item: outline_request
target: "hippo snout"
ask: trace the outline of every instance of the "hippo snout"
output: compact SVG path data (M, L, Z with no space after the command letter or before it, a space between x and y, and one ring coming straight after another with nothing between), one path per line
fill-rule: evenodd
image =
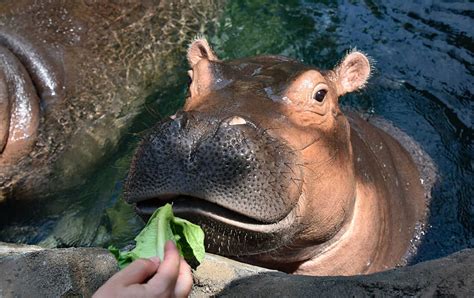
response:
M274 223L288 215L297 202L300 187L295 172L290 170L288 165L294 162L292 151L282 142L270 136L265 130L260 128L249 119L235 115L219 117L197 112L179 112L174 118L158 124L139 147L132 163L125 189L125 199L131 203L135 203L139 212L146 214L167 202L172 201L176 210L179 204L188 206L193 204L212 212L231 212L242 221L242 217L253 223Z

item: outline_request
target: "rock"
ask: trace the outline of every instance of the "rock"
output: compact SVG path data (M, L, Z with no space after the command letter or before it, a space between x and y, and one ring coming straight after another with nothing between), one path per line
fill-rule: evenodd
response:
M257 275L258 274L263 273L278 272L275 271L234 261L217 255L210 254L206 254L204 261L202 263L193 273L194 282L191 297L208 297L220 292L232 282L232 281Z
M24 254L26 253L43 250L45 249L41 247L33 245L26 245L10 243L6 243L0 242L0 258L10 255Z
M19 245L0 243L0 297L48 297L71 296L90 296L111 276L118 270L117 264L114 258L107 250L98 248L43 249L37 246Z
M443 258L410 266L391 270L375 274L345 277L317 277L290 275L278 272L261 273L258 275L236 280L223 291L216 296L229 297L264 297L268 296L275 297L341 297L390 296L417 296L430 297L437 296L474 297L474 249L467 249Z
M4 243L0 242L0 297L32 297L85 296L90 296L107 280L118 270L117 263L113 256L106 249L96 248L45 249L39 246ZM265 272L276 272L270 270L237 262L220 256L206 254L205 260L194 272L194 283L192 297L207 297L221 291L234 280L251 276Z
M291 275L241 263L219 256L207 254L204 261L194 272L194 286L190 297L207 297L211 296L238 297L270 296L287 297L326 296L451 296L474 297L474 249L467 249L443 258L411 266L365 276L337 277L316 277ZM90 296L111 276L119 269L113 256L106 249L96 248L43 249L37 246L9 244L0 242L0 297L27 297Z

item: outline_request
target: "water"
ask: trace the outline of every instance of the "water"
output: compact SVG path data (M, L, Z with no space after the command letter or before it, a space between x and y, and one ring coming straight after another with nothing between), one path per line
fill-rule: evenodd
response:
M210 29L207 36L220 58L233 58L263 54L284 54L323 68L332 68L348 50L356 47L371 56L376 63L374 73L365 91L345 97L341 103L365 114L377 115L389 120L417 141L436 163L439 179L433 190L427 231L413 263L437 258L474 245L473 154L473 127L472 120L473 106L474 4L467 1L255 1L230 1L217 27ZM116 244L120 246L129 242L143 224L120 199L122 184L133 150L141 135L158 120L172 113L182 105L187 81L184 56L182 67L176 70L177 78L168 87L149 97L146 105L128 135L123 139L117 153L98 167L86 185L54 198L46 205L39 205L26 211L12 211L2 214L0 240L40 244L48 246L82 246Z

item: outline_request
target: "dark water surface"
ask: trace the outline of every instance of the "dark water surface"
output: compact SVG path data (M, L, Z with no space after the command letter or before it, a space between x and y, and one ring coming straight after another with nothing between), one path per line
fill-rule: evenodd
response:
M231 1L217 27L205 32L220 58L233 58L263 54L284 54L323 68L332 68L348 50L356 47L371 56L376 63L374 73L365 91L344 97L342 104L369 115L377 115L387 119L416 140L437 165L439 178L433 190L427 232L413 262L437 258L461 249L474 246L473 138L474 40L474 4L468 1L269 1ZM39 206L29 213L12 211L8 214L1 214L4 218L0 232L0 241L35 243L50 246L80 246L116 244L123 245L130 241L143 224L120 199L122 180L126 173L133 149L143 132L161 118L172 113L182 105L187 81L184 56L183 65L171 86L151 95L142 115L138 117L129 135L125 137L116 155L111 157L90 178L88 184L52 199L46 206Z

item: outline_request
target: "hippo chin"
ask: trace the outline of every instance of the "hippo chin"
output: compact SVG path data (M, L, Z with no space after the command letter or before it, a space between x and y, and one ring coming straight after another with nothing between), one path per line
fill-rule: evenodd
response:
M180 63L175 52L182 50L184 55L187 42L202 29L202 25L215 17L218 6L208 1L193 1L192 5L183 1L129 1L119 5L109 1L34 1L26 0L10 1L0 0L0 203L40 198L84 182L86 176L102 158L114 149L136 114L141 111L146 97L156 92L156 86L164 86Z
M343 115L338 103L339 96L363 88L370 74L369 60L360 52L352 52L333 70L323 71L282 56L265 56L226 61L219 61L206 41L202 39L192 43L188 52L192 81L184 108L168 120L156 125L137 150L125 185L125 198L145 218L165 203L172 202L177 216L185 217L201 225L205 231L208 251L258 265L293 273L316 275L345 275L370 273L390 268L403 263L418 223L423 221L425 212L425 197L417 169L408 153L389 135L352 113Z

